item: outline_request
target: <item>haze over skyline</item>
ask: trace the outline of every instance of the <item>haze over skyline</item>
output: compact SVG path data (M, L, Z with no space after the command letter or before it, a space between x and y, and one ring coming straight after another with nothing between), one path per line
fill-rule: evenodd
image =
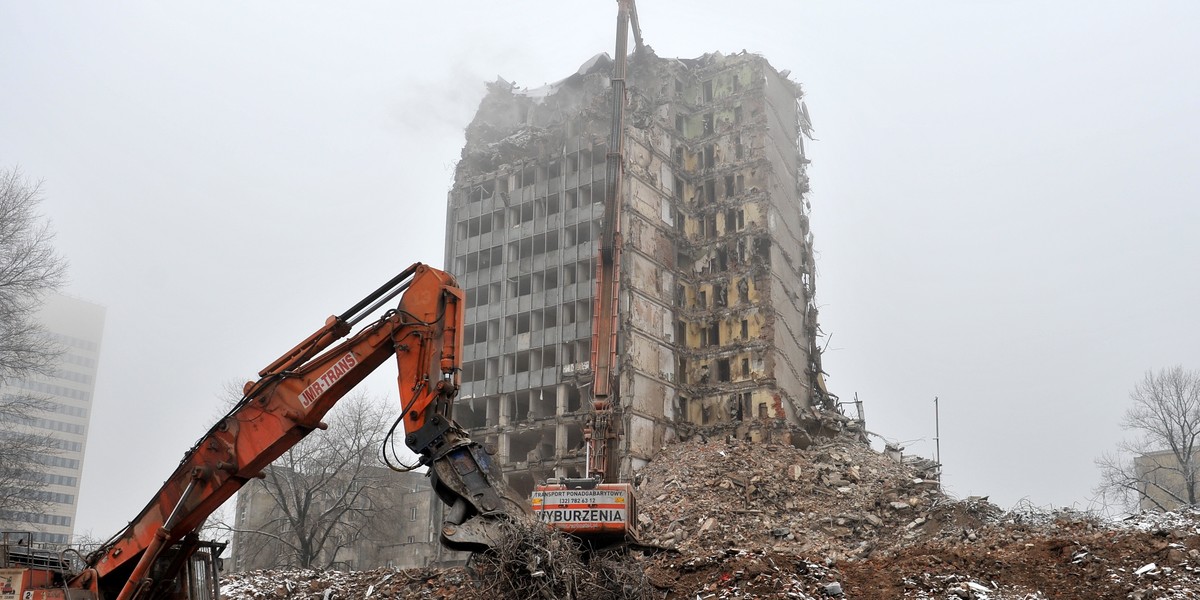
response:
M862 398L870 431L928 457L934 455L933 397L940 397L945 487L956 496L987 495L996 503L1087 507L1098 477L1091 460L1116 445L1129 391L1146 370L1178 364L1200 369L1197 265L1200 175L1200 68L1200 6L1193 3L933 3L899 6L853 2L793 4L694 1L639 4L644 39L661 56L695 57L707 52L758 52L804 86L818 141L807 143L818 273L817 292L829 387L845 401ZM467 126L489 81L499 76L528 88L562 79L597 52L611 52L616 3L524 3L423 6L368 2L336 7L313 3L118 4L6 3L0 9L0 135L0 164L45 181L43 211L53 220L59 249L71 262L69 293L106 306L107 318L76 530L107 538L136 514L220 410L224 385L245 380L322 324L415 260L442 266L446 195ZM390 371L368 382L371 392L396 398Z

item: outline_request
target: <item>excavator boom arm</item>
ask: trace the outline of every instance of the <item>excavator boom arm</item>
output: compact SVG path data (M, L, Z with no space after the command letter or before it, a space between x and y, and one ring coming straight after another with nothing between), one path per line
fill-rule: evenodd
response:
M139 596L150 584L147 575L162 549L196 531L211 513L282 454L315 429L324 429L323 416L347 393L390 357L395 357L407 445L432 467L435 491L453 508L443 531L443 543L469 549L488 545L490 517L501 517L524 511L523 504L508 490L485 452L454 424L450 412L458 387L465 300L452 275L416 263L342 315L329 317L325 325L259 373L261 379L246 384L244 397L194 445L153 499L125 529L89 558L89 567L75 578L70 587L91 589L101 596L125 600ZM341 342L357 322L403 292L399 305Z

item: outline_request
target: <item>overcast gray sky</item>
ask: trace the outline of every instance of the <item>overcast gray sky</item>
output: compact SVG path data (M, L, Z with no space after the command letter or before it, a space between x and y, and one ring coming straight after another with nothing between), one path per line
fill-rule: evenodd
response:
M988 495L1000 505L1086 506L1098 477L1091 460L1116 442L1128 391L1145 370L1176 364L1198 369L1200 186L1200 2L711 2L642 2L639 8L645 39L662 56L693 57L714 50L759 52L804 85L819 141L809 145L822 329L833 336L825 362L835 393L864 400L870 430L928 456L933 454L934 396L940 397L945 484L955 495ZM223 384L245 379L409 263L442 260L445 197L467 125L489 81L501 76L529 88L562 79L596 52L611 51L616 2L317 3L1 3L0 7L0 163L45 181L45 210L72 265L68 292L106 306L108 317L76 530L107 537L135 515L215 416ZM386 378L371 391L396 397Z

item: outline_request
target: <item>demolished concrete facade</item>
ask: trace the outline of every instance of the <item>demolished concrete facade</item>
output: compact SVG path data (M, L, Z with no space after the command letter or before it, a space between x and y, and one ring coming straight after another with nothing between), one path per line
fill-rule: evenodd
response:
M648 52L632 56L629 67L619 306L619 411L623 428L621 478L627 479L669 441L705 428L719 428L751 440L770 430L803 437L846 423L823 385L815 297L816 280L803 139L810 129L800 87L759 56L710 54L692 60L662 59ZM501 79L491 85L471 126L448 201L446 265L466 291L468 304L462 388L454 416L476 438L493 448L511 483L522 494L547 477L584 476L584 427L590 406L590 351L597 239L602 218L610 102L611 59L600 54L563 82L525 91Z

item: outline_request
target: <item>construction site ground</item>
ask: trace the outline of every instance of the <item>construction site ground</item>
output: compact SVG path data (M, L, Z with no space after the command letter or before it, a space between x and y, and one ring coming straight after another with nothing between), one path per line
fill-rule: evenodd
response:
M946 496L926 472L874 451L858 441L831 441L804 449L782 445L699 438L669 446L637 476L641 546L599 554L582 563L570 544L536 526L516 533L511 552L464 568L400 570L384 569L357 572L285 570L227 574L222 581L222 594L230 600L312 598L439 598L461 600L508 598L659 598L699 600L732 598L965 599L1200 599L1200 512L1148 513L1114 523L1074 511L1002 510L983 498L954 499Z

